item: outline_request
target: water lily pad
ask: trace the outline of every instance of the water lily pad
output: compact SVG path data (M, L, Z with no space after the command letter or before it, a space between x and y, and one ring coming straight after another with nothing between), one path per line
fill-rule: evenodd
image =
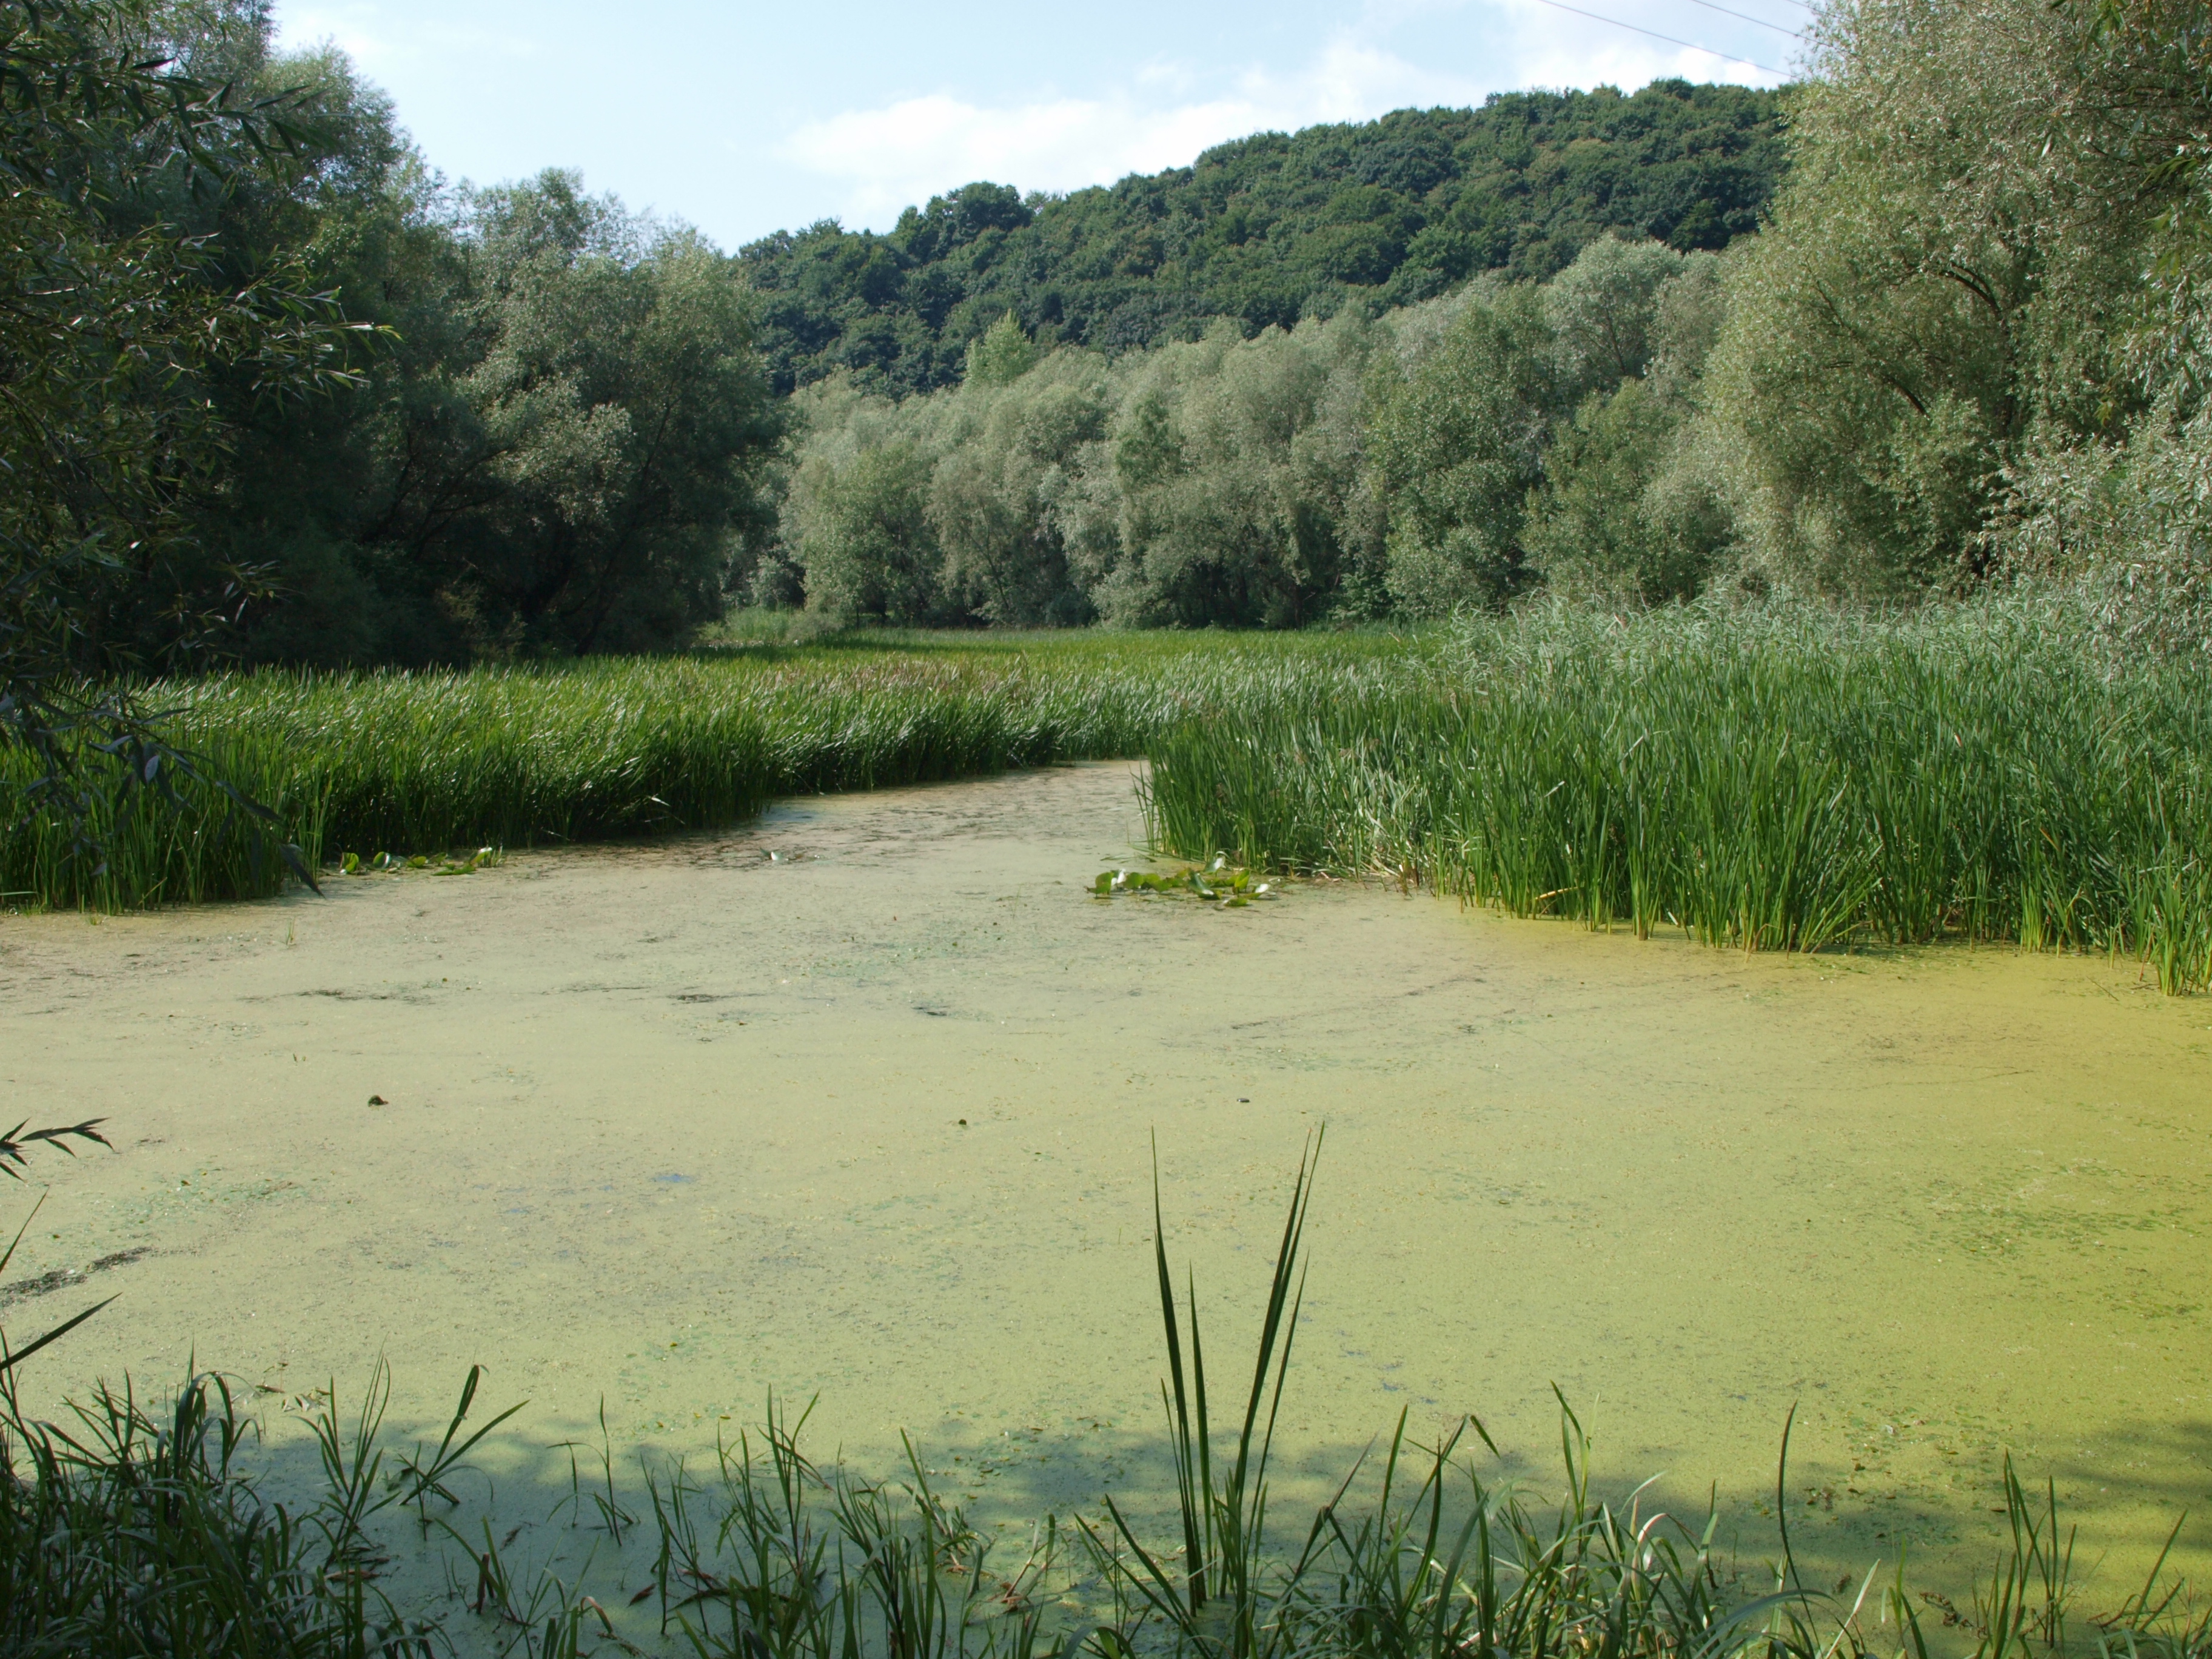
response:
M1164 872L1121 868L1100 872L1087 886L1093 897L1109 899L1117 895L1155 895L1193 898L1219 908L1244 908L1255 899L1271 899L1279 895L1279 883L1254 880L1250 872L1228 864L1225 855L1217 855L1205 866L1188 866L1174 872Z

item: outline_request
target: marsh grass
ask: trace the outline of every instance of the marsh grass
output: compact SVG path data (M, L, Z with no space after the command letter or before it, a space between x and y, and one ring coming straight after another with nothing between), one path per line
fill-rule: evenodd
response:
M0 749L0 905L114 910L166 904L204 902L276 892L308 867L322 838L325 793L314 775L289 764L284 750L258 731L196 720L184 713L164 723L166 735L193 752L194 775L173 775L158 789L119 778L106 789L87 790L82 819L25 808L15 792L36 781L39 768L24 751ZM267 817L240 805L231 791L267 811ZM86 758L86 776L97 775L100 762Z
M1392 676L1341 674L1328 684L1287 682L1224 721L1187 721L1152 744L1146 805L1156 844L1186 858L1219 853L1253 866L1382 874L1522 915L1553 915L1645 935L1665 927L1745 950L1817 950L1859 942L1914 944L1949 938L2112 953L2143 961L2168 992L2204 988L2212 967L2212 673L2193 661L2106 670L2064 605L2033 598L1931 611L1891 621L1790 610L1686 610L1621 620L1563 608L1464 626L1451 646Z
M1152 763L1144 803L1159 852L1253 868L1383 875L1504 909L1762 951L1966 939L2111 953L2142 962L2170 992L2212 983L2212 673L2197 663L2110 665L2068 601L2027 593L1886 619L1796 607L1700 607L1625 618L1557 606L1420 635L884 635L797 647L767 641L677 658L418 673L234 675L155 688L176 714L175 739L276 813L276 833L206 789L166 814L127 791L100 864L59 828L32 817L0 836L0 892L42 905L104 907L264 896L286 884L288 841L317 866L478 868L501 848L647 836L740 823L777 797L967 777L1060 761L1146 754Z
M1237 708L1284 678L1403 659L1404 642L1373 634L1284 638L1100 635L1019 639L930 635L787 647L768 645L658 659L610 659L448 672L218 676L148 688L148 698L173 710L171 736L242 793L276 809L280 836L233 811L217 793L185 786L184 809L164 816L135 799L104 823L105 860L89 859L64 827L40 817L0 817L0 890L36 905L102 908L267 896L287 882L282 842L295 842L312 867L355 859L437 860L450 851L604 841L740 823L775 798L965 778L1063 761L1133 756L1180 720ZM0 787L14 775L0 753Z
M939 1496L909 1442L905 1481L881 1485L814 1466L799 1445L806 1413L789 1421L771 1401L762 1431L720 1447L713 1475L700 1482L681 1466L647 1479L659 1544L653 1571L662 1635L676 1635L692 1653L726 1659L1033 1659L1074 1653L1086 1633L1055 1617L1052 1598L1067 1584L1059 1567L1060 1525L1049 1519L1035 1530L1019 1559L1001 1562L999 1546Z
M101 1389L64 1425L28 1421L11 1392L5 1404L9 1472L0 1481L0 1645L11 1654L326 1656L429 1650L374 1613L368 1576L331 1568L309 1529L281 1507L264 1503L239 1464L250 1429L220 1379L194 1378L160 1413L129 1393Z

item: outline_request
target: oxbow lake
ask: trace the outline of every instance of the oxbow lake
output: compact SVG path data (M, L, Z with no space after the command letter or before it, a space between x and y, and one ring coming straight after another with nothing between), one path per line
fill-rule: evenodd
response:
M1992 950L1761 957L1494 916L1385 886L1308 885L1243 910L1087 894L1095 873L1138 857L1133 769L1098 765L782 805L742 831L649 846L522 854L471 876L335 879L327 896L147 916L0 921L0 1071L15 1116L107 1118L119 1152L38 1163L50 1196L9 1273L11 1331L112 1292L116 1304L38 1362L29 1391L46 1406L103 1376L164 1386L198 1353L261 1407L279 1461L301 1443L281 1403L332 1380L349 1401L385 1355L398 1425L441 1421L469 1364L487 1367L486 1400L531 1401L486 1459L498 1511L526 1516L570 1490L565 1441L586 1439L693 1452L757 1417L769 1391L816 1406L809 1442L889 1473L907 1429L946 1490L1002 1520L1162 1490L1150 1148L1156 1132L1171 1258L1194 1264L1212 1364L1233 1376L1245 1359L1300 1146L1326 1121L1303 1325L1278 1441L1285 1522L1403 1409L1419 1435L1474 1412L1537 1492L1556 1486L1559 1386L1591 1434L1599 1483L1699 1514L1715 1490L1746 1560L1771 1555L1776 1447L1797 1406L1788 1498L1800 1552L1832 1575L1912 1552L1916 1581L1960 1590L1992 1547L2003 1450L2079 1520L2091 1605L2117 1603L2187 1506L2183 1565L2201 1573L2212 1530L2212 1000L2162 998L2130 965Z

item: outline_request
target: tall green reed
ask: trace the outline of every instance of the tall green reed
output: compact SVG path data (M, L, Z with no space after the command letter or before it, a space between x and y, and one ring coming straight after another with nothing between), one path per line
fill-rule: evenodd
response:
M1164 851L1427 881L1468 901L1763 950L1965 938L2139 956L2172 991L2212 983L2212 705L2202 667L2172 664L2107 672L2063 605L2029 599L1871 619L1793 609L1700 608L1624 620L1560 608L1474 623L1411 643L1374 635L1284 638L1097 635L1037 641L921 637L868 645L425 673L243 674L159 688L182 741L246 793L278 809L275 833L209 792L165 814L137 795L95 864L59 829L32 817L0 834L0 893L37 903L101 907L256 896L283 886L287 839L310 859L636 836L738 822L778 796L969 776L1060 760L1148 753L1147 812Z
M434 854L456 847L561 845L737 823L778 797L963 778L1067 760L1133 756L1158 732L1194 715L1233 710L1280 674L1397 654L1389 640L1364 635L1279 640L1092 635L1016 645L930 642L414 672L242 674L156 685L148 696L170 709L172 739L202 756L206 771L276 810L277 836L207 791L185 790L185 810L165 816L138 800L124 820L100 825L102 856L86 858L62 825L6 810L12 773L0 753L0 892L37 904L97 908L266 896L286 881L282 842L296 842L312 866L345 852Z
M1228 722L1188 721L1152 744L1146 803L1155 842L1175 854L1352 872L1412 873L1466 901L1648 933L1665 926L1743 949L1815 950L1854 940L1996 939L2141 957L2170 992L2212 982L2212 683L2199 665L2147 665L2107 675L2055 605L2018 603L1936 610L1889 621L1785 611L1693 610L1620 620L1561 609L1464 626L1453 647L1391 677L1288 679Z
M1182 1351L1183 1316L1179 1315L1168 1260L1154 1146L1155 1257L1169 1366L1162 1388L1182 1534L1182 1563L1178 1575L1142 1542L1124 1512L1110 1496L1104 1502L1113 1528L1139 1570L1129 1574L1128 1585L1197 1650L1232 1659L1253 1659L1271 1650L1272 1632L1255 1621L1263 1601L1258 1585L1269 1564L1266 1540L1268 1461L1303 1297L1304 1274L1298 1261L1310 1199L1312 1158L1321 1151L1318 1134L1299 1165L1266 1302L1253 1375L1231 1459L1218 1476L1194 1277L1188 1281L1187 1314L1190 1354L1188 1376ZM1085 1537L1103 1568L1112 1574L1124 1559L1120 1549L1086 1528Z
M327 792L314 774L296 768L276 743L250 729L192 724L188 718L171 721L169 733L195 752L201 775L163 781L164 787L119 787L94 794L92 809L82 823L27 808L21 792L39 775L37 764L23 751L0 749L0 903L112 910L131 907L202 902L276 892L296 874L287 855L287 842L309 850L298 856L310 858L321 843ZM228 781L270 811L268 819L244 808L219 786ZM85 769L95 775L104 761L86 756Z

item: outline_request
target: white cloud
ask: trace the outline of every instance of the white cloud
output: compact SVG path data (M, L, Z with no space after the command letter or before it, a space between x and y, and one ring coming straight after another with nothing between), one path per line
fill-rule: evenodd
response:
M913 98L874 109L850 111L800 126L777 149L781 158L848 184L848 222L882 225L902 207L971 179L989 178L1033 189L1063 191L1188 163L1208 146L1264 130L1291 130L1320 122L1360 119L1407 105L1462 104L1479 99L1489 86L1480 79L1423 70L1386 52L1342 37L1327 46L1304 70L1286 77L1250 68L1212 96L1176 102L1161 97L1191 90L1192 72L1175 64L1149 65L1127 85L1098 98L1061 97L992 107L941 94Z
M1257 131L1371 118L1398 107L1475 104L1492 90L1533 86L1640 86L1658 76L1771 82L1737 59L1653 40L1529 0L1492 0L1482 6L1483 61L1450 69L1422 67L1353 32L1340 33L1294 73L1249 66L1203 95L1204 76L1184 63L1154 62L1097 97L1059 96L990 106L940 92L839 113L799 126L775 149L780 159L846 185L842 216L848 224L885 228L901 208L973 179L989 179L1032 190L1066 191L1188 163L1207 147ZM1593 0L1589 9L1673 33L1684 28L1663 0ZM1370 28L1467 8L1434 0L1370 0Z

